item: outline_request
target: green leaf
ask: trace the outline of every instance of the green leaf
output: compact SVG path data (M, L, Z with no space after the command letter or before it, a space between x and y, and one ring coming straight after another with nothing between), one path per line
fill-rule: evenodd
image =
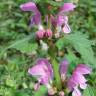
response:
M96 94L96 89L90 86L88 86L87 89L84 90L83 95L84 96L95 96Z
M41 86L39 90L34 93L34 96L45 96L45 95L47 91L45 87L46 86Z
M55 1L49 0L47 0L47 4L48 3L53 6L61 6L65 3L62 2L59 2L59 3Z
M14 96L31 96L29 92L27 92L31 90L23 89L21 90L19 90L15 92Z
M94 64L95 59L93 50L92 49L92 44L91 40L88 40L88 36L85 34L79 33L76 33L69 35L64 38L68 39L77 52L79 52L81 54L82 58L83 60L84 58L85 63Z
M10 48L14 48L24 53L28 52L28 53L33 51L37 49L38 45L35 43L32 44L27 41L24 42L20 44L16 45L15 45L12 47Z
M84 61L85 63L95 65L93 67L96 67L96 64L95 64L96 62L93 50L92 49L92 44L93 44L91 40L89 40L87 34L83 34L79 32L74 32L76 33L73 33L69 35L65 35L65 36L66 37L62 38L56 42L56 45L58 49L61 49L65 47L65 46L69 47L72 46L76 51L80 53L81 57Z
M26 53L27 52L31 52L37 49L38 45L36 43L32 42L30 44L29 40L32 39L33 40L35 36L33 35L35 34L31 34L31 35L24 38L24 39L13 41L15 42L11 42L13 43L11 44L3 50L2 51L0 54L1 57L8 49L13 48L14 48L22 52Z
M15 89L16 84L15 80L10 79L12 78L7 78L6 81L6 85L12 87L14 87Z

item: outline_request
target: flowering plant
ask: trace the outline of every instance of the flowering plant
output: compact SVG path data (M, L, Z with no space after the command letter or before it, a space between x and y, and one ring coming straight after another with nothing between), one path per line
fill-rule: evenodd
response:
M57 41L67 36L71 33L71 29L68 22L69 21L68 16L69 13L73 11L76 7L76 5L72 3L64 3L63 5L57 6L54 8L50 5L45 2L43 3L46 4L46 11L48 11L44 13L44 16L41 15L43 14L42 11L41 12L39 8L40 8L39 4L37 5L33 2L29 2L21 5L20 8L23 11L30 11L34 14L33 15L30 20L30 26L28 27L35 27L37 28L35 34L35 40L37 40L41 46L41 49L47 53L47 56L42 58L37 59L35 65L31 68L28 69L28 73L37 78L38 81L39 82L34 85L34 89L37 91L39 90L40 84L41 84L45 85L48 90L48 95L50 95L54 96L57 94L60 96L64 96L68 95L69 96L70 93L72 93L72 96L82 96L80 90L81 89L86 89L87 85L87 81L84 76L91 73L91 70L87 65L83 64L78 64L76 68L73 70L72 74L67 74L68 65L69 67L70 65L69 59L68 61L62 51L60 54L60 51L58 47L59 46L57 42L56 44ZM65 58L59 65L58 63L59 59L57 57L58 55ZM70 49L66 47L66 51L70 51ZM54 13L52 13L52 7L54 10L53 9ZM61 2L59 1L57 0L57 2ZM57 11L56 13L55 11L56 9ZM50 61L51 63L48 62ZM57 46L55 45L57 44Z

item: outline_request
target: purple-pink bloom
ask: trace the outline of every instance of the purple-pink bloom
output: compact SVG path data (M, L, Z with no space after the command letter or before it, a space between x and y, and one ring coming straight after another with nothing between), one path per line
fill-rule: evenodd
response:
M23 11L32 11L34 13L34 17L33 15L31 19L31 24L29 25L37 24L35 25L39 25L41 22L41 15L35 3L31 2L27 2L29 3L25 3L21 5L20 4L20 9Z
M69 64L67 60L64 59L60 64L60 74L66 74L67 73L68 65Z
M51 20L53 24L55 24L57 27L62 27L63 26L63 28L61 28L62 30L61 31L63 31L64 33L70 33L71 32L71 29L68 23L68 16L66 16L66 13L68 13L70 11L74 10L74 9L76 6L73 3L64 3L64 5L60 7L59 13L58 13L57 18L54 18L53 16L51 16ZM59 29L60 29L60 28Z
M47 59L41 58L37 60L35 65L31 68L29 68L28 73L37 78L38 82L39 83L35 84L35 89L37 90L38 89L40 84L44 84L46 87L50 89L51 88L50 85L50 81L52 81L53 77L53 70L52 66L48 61ZM63 60L60 64L60 71L61 77L64 73L64 77L67 71L68 63L68 61L67 60Z
M77 8L75 7L77 6L72 3L63 3L65 4L61 7L60 8L60 13L62 12L66 13L65 12L73 11L75 9L73 8Z
M77 68L74 70L80 72L82 74L90 74L92 70L90 70L92 69L87 66L83 64L79 64Z
M90 74L91 73L91 69L86 65L82 64L79 64L73 72L72 76L71 77L68 81L68 87L72 92L73 90L73 94L75 94L77 91L78 93L79 94L81 93L78 91L78 86L82 89L86 89L87 85L87 81L84 76L86 74ZM81 95L71 95L74 96L81 96Z
M61 7L60 8L57 19L57 25L62 26L63 25L62 31L65 33L70 33L71 31L70 27L68 23L68 16L66 16L66 12L68 12L74 10L74 9L76 6L72 3L63 3L65 4Z
M39 85L42 84L46 85L46 87L49 83L51 79L52 81L53 76L53 72L51 64L49 63L47 59L42 58L37 60L35 65L31 68L29 68L28 73L37 78L38 82L35 86L36 88L34 89L38 89Z

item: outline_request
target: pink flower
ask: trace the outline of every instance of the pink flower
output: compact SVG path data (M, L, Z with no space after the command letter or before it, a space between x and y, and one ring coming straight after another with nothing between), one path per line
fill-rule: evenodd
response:
M81 89L86 89L87 85L87 81L84 76L86 74L90 74L91 73L91 69L87 66L83 64L79 64L73 72L72 76L71 77L68 82L68 88L73 91L73 95L71 96L81 96L81 94L78 88L79 85ZM76 93L77 93L77 94L76 95ZM77 95L78 94L80 95Z
M53 76L53 70L51 65L48 61L47 59L42 58L37 60L35 65L31 68L29 68L28 73L37 78L38 82L35 86L34 86L36 90L38 89L40 84L44 84L49 90L52 89L50 85L50 79L52 82ZM65 60L61 62L60 65L60 74L65 74L67 70L67 66L68 64L67 60Z
M63 3L65 4L61 7L60 8L60 12L59 10L57 21L57 25L62 26L63 25L62 31L65 33L70 33L71 31L71 29L68 23L68 16L66 16L66 12L68 12L74 10L74 9L76 6L72 3Z
M72 95L73 96L82 96L80 90L79 91L78 87L75 87L73 92Z
M32 11L34 13L34 17L33 15L31 19L31 25L30 23L31 27L33 24L39 25L41 21L41 15L37 7L36 8L36 4L32 2L27 2L29 3L25 3L21 5L20 4L20 9L23 11Z
M62 30L64 33L70 33L71 31L70 26L68 24L68 16L66 16L66 12L68 12L74 10L74 9L76 6L72 3L64 3L64 4L61 8L60 6L60 11L59 11L57 20L59 27L61 25L62 26L63 25L64 26Z
M63 31L64 33L70 33L71 32L71 29L68 23L68 16L65 14L75 9L74 9L76 6L73 3L64 3L64 5L62 7L61 6L58 15L57 15L57 18L54 18L53 16L51 16L51 22L52 22L52 24L56 26L59 27L58 29L61 29L60 31ZM63 28L62 28L63 25ZM61 27L61 28L60 27Z
M50 81L53 77L53 72L51 64L48 62L48 60L41 58L40 60L39 58L36 62L36 66L35 64L32 68L29 68L28 73L37 78L38 82L35 86L36 91L37 90L40 84L44 84L47 88Z

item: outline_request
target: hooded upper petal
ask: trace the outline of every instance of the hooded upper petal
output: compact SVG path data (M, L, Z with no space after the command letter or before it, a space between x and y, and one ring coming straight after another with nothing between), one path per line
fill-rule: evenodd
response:
M60 12L68 12L74 10L75 7L76 9L76 6L72 3L64 3L64 5L60 8Z
M33 2L27 2L29 3L25 3L21 5L20 4L20 9L23 11L32 11L34 14L34 16L32 16L30 26L35 25L33 24L39 25L41 21L41 15L35 3Z
M87 65L81 64L79 64L75 70L76 71L77 71L82 74L90 74L92 70L91 71L91 67L90 69Z
M20 6L21 10L24 11L32 11L35 12L33 13L38 12L38 10L35 3L31 2L27 2L29 3L25 3L21 5Z

